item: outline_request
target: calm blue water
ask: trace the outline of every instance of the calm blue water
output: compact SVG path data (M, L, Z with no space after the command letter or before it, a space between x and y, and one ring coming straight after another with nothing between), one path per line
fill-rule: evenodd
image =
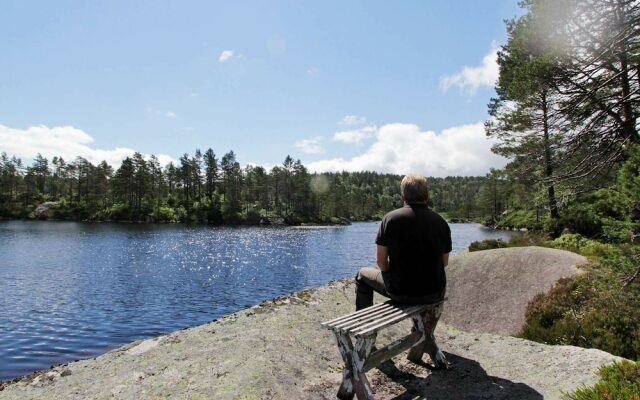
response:
M358 268L375 263L373 240L379 223L356 223L348 227L308 228L221 227L166 225L92 224L67 222L35 222L11 221L0 223L0 380L11 379L51 365L94 356L135 340L204 323L267 299L323 284L333 279L353 276ZM511 233L490 230L474 224L451 224L455 253L465 249L472 241L490 238L508 238Z

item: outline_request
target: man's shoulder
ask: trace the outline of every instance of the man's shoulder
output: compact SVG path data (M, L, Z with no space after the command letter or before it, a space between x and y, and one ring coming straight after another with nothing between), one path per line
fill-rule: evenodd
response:
M391 211L384 215L384 219L387 220L395 218L408 217L412 217L416 215L416 213L410 206L404 206ZM425 208L420 208L421 214L426 216L431 219L435 219L446 223L446 221L440 214L427 207L423 207Z
M385 214L383 218L383 221L387 222L391 220L395 220L405 218L412 215L412 212L410 208L406 207L401 207L396 209L395 209Z
M386 213L384 217L385 218L389 218L397 215L401 215L406 212L406 211L405 207L401 207L396 209L395 209Z
M446 220L438 213L428 208L420 208L419 211L414 210L410 207L402 207L389 212L384 216L382 223L386 229L392 226L402 229L411 226L421 226L431 230L448 230L449 226Z

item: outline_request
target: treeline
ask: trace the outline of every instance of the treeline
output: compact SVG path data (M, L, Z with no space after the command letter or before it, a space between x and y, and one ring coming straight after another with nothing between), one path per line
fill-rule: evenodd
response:
M325 222L338 223L354 220L379 219L386 212L401 205L399 185L402 176L372 172L311 174L300 161L287 156L283 163L268 170L262 167L249 165L242 169L232 150L219 158L211 148L203 153L198 150L192 155L184 154L177 165L170 163L163 167L155 156L145 157L138 153L124 159L116 170L104 161L96 165L79 156L70 163L58 156L50 160L39 155L26 167L21 160L3 153L0 157L0 216L7 218L35 218L91 220L177 222L205 222L217 224L276 222L291 224L306 222ZM481 215L482 186L487 180L482 177L430 178L432 207L455 218L474 219Z

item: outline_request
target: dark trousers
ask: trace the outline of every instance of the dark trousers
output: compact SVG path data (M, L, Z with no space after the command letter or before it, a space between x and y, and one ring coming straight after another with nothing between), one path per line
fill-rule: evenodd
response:
M425 304L434 303L444 299L445 292L418 297L392 294L387 292L382 272L377 268L370 267L360 268L355 278L356 286L356 311L373 305L373 293L374 291L397 302L405 304Z

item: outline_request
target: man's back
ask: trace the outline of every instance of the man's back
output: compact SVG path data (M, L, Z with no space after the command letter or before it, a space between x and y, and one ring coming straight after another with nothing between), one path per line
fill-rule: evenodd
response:
M378 268L366 267L360 268L355 278L356 288L356 310L361 310L373 305L373 295L374 291L399 303L412 304L421 304L443 302L446 283L444 268L448 262L448 257L451 250L451 238L449 226L444 219L427 207L429 196L426 177L419 175L406 175L400 183L401 198L406 207L392 211L384 216L376 240L376 263ZM447 367L446 359L436 344L433 333L439 318L442 307L439 311L428 317L429 328L425 333L419 352L426 349L436 367ZM414 328L419 329L419 322L414 319Z
M449 226L442 217L428 208L424 203L412 203L387 214L382 221L376 240L376 244L387 247L389 252L389 271L383 273L386 288L389 293L408 296L423 296L443 292L446 285L446 280L442 255L451 252L451 239Z

